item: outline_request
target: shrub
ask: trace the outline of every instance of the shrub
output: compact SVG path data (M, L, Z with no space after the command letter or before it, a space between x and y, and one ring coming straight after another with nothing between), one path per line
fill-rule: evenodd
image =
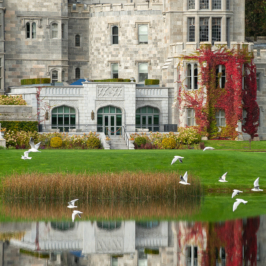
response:
M51 83L51 82L50 78L37 78L33 79L22 79L21 81L21 85L25 85L40 84L46 84Z
M62 147L62 143L63 143L62 139L59 137L53 137L50 142L50 146L53 148L57 148Z
M199 134L197 129L193 127L187 127L185 128L179 128L179 130L178 141L184 144L191 145L189 144L199 143L201 139L201 135Z
M0 121L2 127L7 129L5 130L8 131L12 131L16 132L18 131L33 132L37 132L38 122L36 121Z
M162 141L162 145L164 149L172 149L176 148L176 143L175 139L171 138L164 138Z
M135 138L135 142L134 143L139 147L141 147L142 144L144 146L146 144L147 140L145 137L139 136Z
M99 139L96 137L92 136L88 138L87 143L87 147L90 149L99 149L101 145L101 143L100 139Z
M160 81L158 80L160 79L146 79L145 81L145 85L158 85Z
M0 95L0 105L27 105L26 101L22 98L22 95L14 96Z

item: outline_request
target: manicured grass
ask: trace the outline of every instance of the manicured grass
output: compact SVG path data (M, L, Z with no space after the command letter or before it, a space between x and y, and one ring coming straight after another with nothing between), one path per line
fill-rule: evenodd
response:
M266 154L258 152L249 152L227 151L215 150L211 151L191 150L111 150L43 150L39 153L31 153L32 160L21 160L22 150L0 150L0 178L14 173L37 172L45 173L68 172L82 173L87 172L115 172L128 171L169 172L174 171L183 174L188 170L188 176L192 174L199 177L205 189L249 189L253 187L253 183L256 178L260 176L260 186L266 189L266 166L265 162ZM178 162L171 166L171 162L174 155L185 156L182 164ZM221 183L217 181L224 172L228 172L227 179L229 183Z
M210 146L216 148L214 149L233 150L237 150L250 151L250 146L252 151L257 150L266 151L266 141L252 141L250 145L249 141L240 141L220 140L209 140L207 141L203 141L205 144L205 146Z

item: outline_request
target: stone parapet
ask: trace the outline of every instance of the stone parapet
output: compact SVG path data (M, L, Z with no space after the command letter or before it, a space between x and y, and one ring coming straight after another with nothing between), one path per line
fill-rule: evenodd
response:
M0 121L36 121L36 120L33 116L32 110L32 106L28 106L10 105L0 105Z

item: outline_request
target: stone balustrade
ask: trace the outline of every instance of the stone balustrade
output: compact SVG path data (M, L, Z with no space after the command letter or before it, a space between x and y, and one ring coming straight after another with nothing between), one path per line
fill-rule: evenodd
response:
M43 90L42 95L52 96L55 95L74 95L78 96L82 95L83 86L69 86L63 87L59 86L61 87L47 87Z
M136 88L136 97L143 97L141 98L150 97L160 97L158 98L164 97L168 97L168 88Z

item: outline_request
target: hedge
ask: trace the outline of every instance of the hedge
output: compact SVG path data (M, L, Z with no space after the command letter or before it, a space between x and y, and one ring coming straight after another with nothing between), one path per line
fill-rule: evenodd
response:
M131 82L131 80L129 79L116 78L114 79L109 79L97 80L93 80L93 82Z
M145 81L145 85L158 85L160 82L160 80L158 79L146 79Z
M44 84L51 83L51 79L49 78L37 78L33 79L22 79L21 81L21 85L25 85L40 84Z
M38 122L36 121L0 121L1 125L1 128L6 128L6 131L12 131L16 132L19 131L34 132L38 131Z

